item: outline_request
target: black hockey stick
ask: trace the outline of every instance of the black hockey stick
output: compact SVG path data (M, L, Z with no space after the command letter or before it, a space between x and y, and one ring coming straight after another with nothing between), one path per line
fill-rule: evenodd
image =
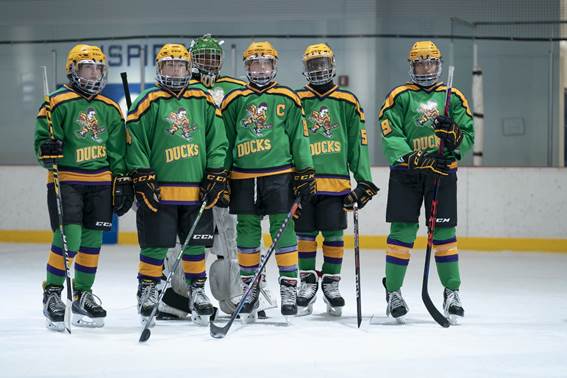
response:
M64 325L66 330L70 335L71 331L72 296L71 277L70 269L68 265L69 251L66 237L64 232L63 219L62 197L60 185L58 166L57 163L53 163L51 170L53 178L54 189L56 198L57 212L59 226L63 247L63 256L66 279L66 287L67 299L65 304ZM42 65L44 84L44 99L46 110L47 121L49 134L51 139L54 140L55 138L51 115L51 111L49 95L49 89L47 75L47 67Z
M238 305L232 314L228 322L222 327L216 325L211 320L210 325L210 333L213 338L223 338L225 337L234 321L238 316L244 304L246 299L250 294L254 286L255 285L259 284L259 279L261 278L263 270L274 251L276 245L286 228L288 223L295 213L300 203L300 197L297 197L291 206L290 210L276 234L270 247L264 257L257 271L247 289L243 294L241 299Z
M165 283L156 303L153 308L151 313L146 322L142 331L140 335L139 342L145 342L151 337L151 332L149 328L153 319L156 315L158 308L159 304L164 296L172 277L174 273L177 269L183 256L183 252L187 246L193 235L197 225L204 211L207 204L205 199L200 207L194 222L193 223L181 248L178 252L175 262L172 268L168 274Z
M127 110L127 114L132 104L131 98L128 81L126 72L122 72L120 75L122 80L123 88L127 105L128 109Z
M355 278L356 290L357 312L357 325L359 329L362 321L361 299L360 278L360 259L359 236L359 231L358 208L358 204L355 202L353 205L354 234L354 244L355 266Z
M428 290L428 280L430 267L431 253L436 222L436 218L438 205L438 193L440 185L440 179L437 175L434 180L434 192L432 200L431 211L430 217L428 221L428 236L422 287L422 299L426 308L435 321L444 328L451 326L447 318L437 310L430 297ZM453 80L454 66L449 66L446 97L444 112L445 116L449 115L451 91ZM443 156L444 148L443 142L441 140L439 148L439 154Z

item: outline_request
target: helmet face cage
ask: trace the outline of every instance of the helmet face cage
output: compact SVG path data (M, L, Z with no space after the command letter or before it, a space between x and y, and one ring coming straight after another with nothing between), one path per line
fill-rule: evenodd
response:
M309 83L316 85L322 85L328 83L332 81L336 74L335 63L334 57L317 57L304 61L304 70L303 74L306 78Z
M213 86L223 64L223 57L222 50L211 48L203 48L192 51L194 68L201 76L201 81L207 86Z
M412 82L418 85L426 87L431 86L438 82L442 72L442 60L435 58L425 58L427 59L410 60L409 65L410 65L409 72L410 77ZM416 73L416 66L420 65L426 66L435 65L436 67L435 71L431 73L419 74Z
M244 61L246 75L249 81L261 87L266 85L272 81L276 77L277 71L277 58L267 55L260 56L252 55Z
M90 95L95 95L102 92L107 82L107 68L105 63L100 62L96 62L92 60L82 60L78 62L74 62L71 64L69 78L75 87ZM88 70L95 73L96 75L85 76L84 70Z
M191 62L184 59L169 58L160 60L156 65L156 80L163 86L170 89L174 90L178 90L186 87L190 81L191 75ZM187 72L183 75L179 74L179 75L170 74L168 75L163 72L166 67L174 71L179 68L179 65L185 65L185 70Z

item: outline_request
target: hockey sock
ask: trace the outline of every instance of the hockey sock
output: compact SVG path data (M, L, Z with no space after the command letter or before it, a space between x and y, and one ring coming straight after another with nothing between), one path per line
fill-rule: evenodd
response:
M73 284L74 289L80 291L90 291L94 282L98 265L99 255L102 243L102 231L82 228L81 243L75 262L75 278Z
M316 269L316 265L317 243L316 238L317 232L303 233L297 233L298 245L299 267L300 270L312 270L312 271Z
M344 252L343 230L339 230L337 231L322 231L323 237L324 238L323 247L324 262L322 268L322 274L340 274Z
M237 217L237 242L238 260L240 267L240 273L242 277L253 276L257 271L260 261L261 227L261 219L258 215L240 214Z
M458 261L458 252L456 234L456 227L446 228L439 228L435 228L433 246L435 253L435 258L438 274L443 286L452 290L458 290L461 282Z
M402 286L407 268L410 258L410 251L413 247L418 228L418 223L399 223L395 222L391 223L390 234L387 239L386 256L386 289L390 292L399 290Z
M182 260L183 262L183 270L185 274L185 278L189 286L194 280L206 279L205 248L204 246L187 246L183 252Z
M161 279L163 267L163 262L169 248L142 248L140 253L139 262L138 280L147 279L155 281L160 281Z
M293 278L297 278L298 274L298 260L297 239L294 228L294 222L290 220L276 245L275 251L276 259L279 268L280 276L283 276ZM279 213L281 214L273 214L269 216L270 222L270 233L273 241L286 216L287 218L287 214Z
M63 245L59 228L57 228L53 235L51 249L48 257L46 283L48 285L53 285L62 286L65 280L66 275L65 270L63 256ZM77 252L81 243L81 225L75 224L70 224L68 225L64 225L64 230L67 242L69 257L67 263L69 268L71 267L72 261Z

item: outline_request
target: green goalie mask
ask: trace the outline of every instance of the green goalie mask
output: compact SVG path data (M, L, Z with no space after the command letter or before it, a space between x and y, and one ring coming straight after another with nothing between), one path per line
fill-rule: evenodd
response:
M221 46L225 41L219 41L212 37L211 34L205 34L204 36L196 40L192 41L190 50L192 54L194 67L193 66L194 73L199 73L201 82L208 87L212 87L214 84L218 76L223 63L223 50Z

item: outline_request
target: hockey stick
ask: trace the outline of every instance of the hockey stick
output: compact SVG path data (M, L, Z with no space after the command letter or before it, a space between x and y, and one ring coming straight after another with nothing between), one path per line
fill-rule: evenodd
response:
M422 289L422 299L426 308L435 321L441 326L446 328L450 326L448 319L439 312L433 303L428 292L428 281L433 240L436 223L436 218L438 206L438 193L440 185L440 179L437 175L434 180L434 188L435 186L431 207L431 213L428 222L428 235L423 278ZM445 116L448 116L450 108L451 89L452 87L454 70L454 66L449 66L445 104L444 111ZM441 139L439 149L439 154L443 156L444 150L444 146Z
M53 177L54 189L56 198L58 222L63 246L63 252L64 266L66 278L66 287L67 299L65 305L64 326L69 335L71 332L72 293L70 269L68 265L69 251L66 237L64 232L62 198L59 176L58 165L54 162L50 171L51 171ZM52 122L51 113L51 108L49 96L49 87L47 75L47 67L42 65L44 86L44 99L46 110L47 121L49 134L51 139L55 141L55 135Z
M187 246L193 235L197 225L204 211L207 204L207 200L204 200L198 211L197 215L193 223L182 246L178 252L175 262L171 270L168 274L165 283L156 303L153 308L151 313L146 322L142 331L140 335L139 342L145 342L151 337L151 332L149 328L157 312L159 304L162 300L166 290L171 280L174 273L177 269L183 256L183 252Z
M360 278L360 259L359 236L359 231L358 208L358 204L355 202L353 205L354 234L354 243L355 265L355 278L356 290L357 312L357 325L359 329L362 321L361 299Z
M127 105L128 109L127 110L127 114L132 105L131 96L130 94L128 81L126 72L122 72L120 75L122 80L123 88Z
M258 269L247 289L243 294L239 303L226 325L222 327L216 325L211 320L210 325L210 333L213 338L224 338L228 332L232 324L239 314L244 304L246 299L250 294L255 285L259 283L263 270L274 251L277 243L285 230L290 220L296 212L302 198L297 197L293 203L287 215L275 236L270 247L267 252Z

